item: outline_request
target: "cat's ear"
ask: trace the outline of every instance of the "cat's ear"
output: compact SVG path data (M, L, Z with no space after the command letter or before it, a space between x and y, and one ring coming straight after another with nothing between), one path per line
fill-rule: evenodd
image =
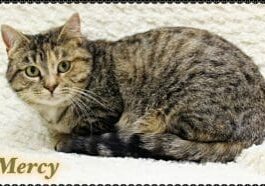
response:
M82 38L80 23L80 18L78 13L76 13L72 15L63 26L58 38L58 40L63 39Z
M1 30L2 38L5 44L7 51L8 51L13 48L14 48L19 44L22 42L29 42L29 39L24 35L20 32L13 28L7 25L1 25Z

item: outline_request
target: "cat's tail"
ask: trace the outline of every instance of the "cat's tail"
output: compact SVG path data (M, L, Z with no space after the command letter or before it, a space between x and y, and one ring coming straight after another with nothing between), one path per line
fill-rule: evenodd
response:
M231 143L225 142L199 142L184 140L173 134L137 134L129 135L112 133L109 133L99 136L82 137L80 136L72 137L68 140L56 146L58 151L79 153L93 155L116 157L127 157L125 156L136 157L149 158L171 160L178 160L183 161L187 160L191 161L202 162L210 161L215 162L225 162L232 161L246 146L245 144L238 142Z

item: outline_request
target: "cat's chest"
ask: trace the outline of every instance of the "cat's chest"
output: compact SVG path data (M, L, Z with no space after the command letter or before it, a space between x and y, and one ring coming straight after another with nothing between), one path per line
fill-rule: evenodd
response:
M61 110L63 109L58 108L54 107L56 108L51 108L43 109L41 112L42 117L50 123L57 123L62 111Z
M69 115L69 107L54 107L42 106L44 107L39 107L38 110L40 115L43 119L44 120L44 124L50 129L54 130L59 133L70 133L72 128L69 122L70 122Z

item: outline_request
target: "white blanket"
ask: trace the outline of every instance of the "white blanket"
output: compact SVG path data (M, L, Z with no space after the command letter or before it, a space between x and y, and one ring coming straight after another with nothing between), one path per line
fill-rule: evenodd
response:
M16 97L9 87L5 78L5 73L7 66L7 59L4 44L0 42L0 150L0 158L18 157L17 161L26 162L59 162L60 166L54 177L48 180L44 178L44 174L38 174L37 172L20 174L0 174L0 183L121 183L265 183L265 144L252 147L246 150L233 162L227 164L215 163L200 164L185 162L158 161L147 159L117 158L106 158L72 154L67 154L55 152L50 145L50 139L46 130L42 125L36 113ZM106 4L46 5L8 5L0 4L0 24L8 24L27 33L37 33L48 28L60 25L74 12L79 12L82 20L82 31L90 39L117 39L121 37L161 26L190 26L209 30L224 37L235 44L255 60L264 76L265 74L265 5L203 5L179 4L172 5L132 4L120 4L116 5Z

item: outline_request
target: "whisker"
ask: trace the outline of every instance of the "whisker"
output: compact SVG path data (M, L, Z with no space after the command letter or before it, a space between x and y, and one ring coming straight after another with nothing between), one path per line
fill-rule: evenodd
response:
M74 100L73 102L77 105L81 112L82 113L89 115L89 114L86 108L88 107L83 103L81 99L77 97L75 101L72 97L73 101ZM90 129L90 133L93 134L93 126L91 125L89 125Z
M82 95L84 99L85 98L89 98L89 99L94 101L95 102L99 104L104 108L110 110L107 106L107 105L101 102L96 98L89 94L83 91L73 88L66 88L69 90L73 92L79 93L81 97Z
M103 99L103 98L96 94L92 91L80 88L76 87L73 87L73 89L75 89L85 93L91 94L96 97L105 102L107 101Z

